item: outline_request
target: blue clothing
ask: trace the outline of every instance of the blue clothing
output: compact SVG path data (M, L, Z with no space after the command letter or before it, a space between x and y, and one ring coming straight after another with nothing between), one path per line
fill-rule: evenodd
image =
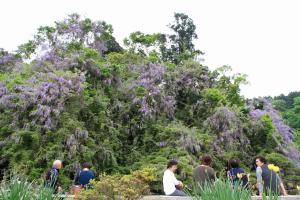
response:
M80 171L77 177L76 176L75 184L80 185L84 186L83 187L87 185L87 183L88 185L90 180L95 178L94 174L91 170L87 170L85 171Z
M248 188L248 178L243 169L238 167L239 168L233 168L228 171L228 175L230 179L231 180L234 187L241 185L243 187ZM242 176L241 180L239 179L237 175L239 174L243 175Z
M182 191L177 189L171 194L167 196L188 196Z

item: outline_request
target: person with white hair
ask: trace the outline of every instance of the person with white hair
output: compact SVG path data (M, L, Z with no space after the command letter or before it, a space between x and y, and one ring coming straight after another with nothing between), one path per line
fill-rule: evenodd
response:
M60 160L55 160L53 163L52 168L47 172L45 180L45 187L48 187L53 188L55 193L60 191L61 189L61 187L59 185L59 171L62 167L62 161Z

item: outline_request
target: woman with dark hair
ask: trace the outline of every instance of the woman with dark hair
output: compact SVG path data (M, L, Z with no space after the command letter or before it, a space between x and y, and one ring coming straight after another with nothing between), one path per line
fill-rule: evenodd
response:
M230 179L232 183L234 188L240 186L240 185L245 188L248 188L248 179L247 175L244 170L244 169L241 168L239 164L240 162L238 159L232 158L228 161L228 170L227 175L229 179Z

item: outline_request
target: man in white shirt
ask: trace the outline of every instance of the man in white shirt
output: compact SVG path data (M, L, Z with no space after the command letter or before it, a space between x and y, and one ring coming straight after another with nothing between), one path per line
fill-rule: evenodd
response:
M186 194L177 188L183 188L183 184L182 182L177 180L174 173L177 170L178 162L174 160L171 160L168 164L163 176L163 185L165 194L169 196L186 196Z

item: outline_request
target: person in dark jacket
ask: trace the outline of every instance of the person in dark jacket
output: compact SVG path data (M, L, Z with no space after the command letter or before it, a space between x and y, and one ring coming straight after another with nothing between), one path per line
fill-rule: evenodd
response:
M212 163L212 158L208 155L206 155L202 157L201 161L201 165L200 165L196 168L193 171L193 178L195 183L200 185L204 185L206 183L212 183L214 180L215 182L216 174L213 168L211 167Z
M270 192L274 194L280 194L280 189L281 191L281 193L285 196L287 196L287 193L281 180L277 173L274 172L270 170L269 169L265 158L261 156L257 156L255 159L255 163L257 167L256 169L257 183L258 188L259 192L259 196L263 196L262 195L265 190L266 193Z
M238 159L232 158L228 161L228 169L227 176L230 180L231 181L234 188L238 186L241 186L245 188L248 188L248 179L247 175L244 170L244 169L241 168L239 164L240 163Z
M55 160L53 163L52 168L47 172L44 185L45 185L45 187L53 188L55 194L56 193L61 191L61 188L59 184L59 171L62 167L62 161L60 160Z
M77 175L75 179L75 184L84 187L88 186L88 185L90 181L91 180L95 178L95 176L93 172L93 171L90 170L91 166L88 162L86 162L82 164L82 169Z

